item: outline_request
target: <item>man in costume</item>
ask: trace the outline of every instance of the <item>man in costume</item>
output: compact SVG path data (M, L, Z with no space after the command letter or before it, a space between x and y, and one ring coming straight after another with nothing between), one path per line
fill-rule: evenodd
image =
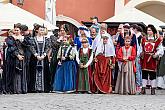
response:
M143 51L141 57L142 57L141 62L142 60L142 89L141 93L144 94L146 94L146 91L145 90L148 78L149 77L151 81L151 95L155 95L156 83L156 76L157 66L157 62L159 57L163 56L164 53L162 45L162 37L157 36L157 31L153 25L148 25L147 30L147 36L142 38L142 47Z
M143 29L139 26L135 24L133 24L132 27L133 32L136 36L136 42L137 40L136 47L136 55L137 53L135 62L136 64L136 84L137 88L136 86L137 92L137 94L140 94L141 90L142 82L142 73L140 59L140 55L142 51L141 40L142 42L141 38L142 40L142 33L141 35L142 30Z

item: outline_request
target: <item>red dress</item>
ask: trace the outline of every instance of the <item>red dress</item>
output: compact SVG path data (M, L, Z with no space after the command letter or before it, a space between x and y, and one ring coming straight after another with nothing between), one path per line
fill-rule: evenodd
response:
M156 72L157 68L157 59L156 59L151 56L157 52L157 50L156 50L158 46L159 46L162 41L162 38L160 37L153 41L146 40L148 39L145 37L142 39L142 44L143 52L141 61L142 69L143 70Z
M115 63L114 58L108 57L103 56L105 55L99 55L96 57L98 61L97 61L95 65L94 78L95 83L98 89L99 90L104 93L111 93L112 91L111 78L112 74L111 74L112 72L110 67L110 63L114 64Z

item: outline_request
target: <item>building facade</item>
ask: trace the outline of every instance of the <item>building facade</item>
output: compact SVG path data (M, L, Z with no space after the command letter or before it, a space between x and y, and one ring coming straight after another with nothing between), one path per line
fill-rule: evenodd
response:
M164 22L165 22L165 16L163 13L163 12L165 9L165 0L56 0L56 9L57 21L63 21L68 22L76 26L77 28L80 24L81 26L81 21L85 21L87 22L91 20L89 18L92 16L97 16L101 22L121 12L122 12L123 7L134 7L146 13L151 15ZM45 19L45 12L46 4L46 0L24 0L24 4L20 7L22 8L44 19ZM7 2L11 2L16 5L19 0L0 0L5 3Z

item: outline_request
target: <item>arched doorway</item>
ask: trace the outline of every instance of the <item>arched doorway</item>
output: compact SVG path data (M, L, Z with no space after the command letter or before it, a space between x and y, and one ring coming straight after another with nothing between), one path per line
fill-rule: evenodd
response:
M58 15L56 18L56 24L59 28L62 24L68 24L69 25L70 33L73 37L77 36L78 28L82 25L80 23L73 19L69 17L61 15Z
M165 14L163 14L165 9L165 0L132 0L127 3L125 7L135 7L135 8L140 10L160 20L164 22L165 22Z

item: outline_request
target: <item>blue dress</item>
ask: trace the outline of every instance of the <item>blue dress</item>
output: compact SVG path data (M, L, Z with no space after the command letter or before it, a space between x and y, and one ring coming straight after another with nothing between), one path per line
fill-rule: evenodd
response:
M78 45L77 46L77 50L79 50L80 49L82 44L81 41L80 37L75 37L74 42L74 44ZM92 39L88 37L87 37L90 47L92 44Z
M74 53L72 47L62 47L64 48L60 48L58 54L59 57L59 53L62 53L64 57L65 56L66 59L62 61L62 64L57 66L57 68L54 79L53 90L56 91L60 92L75 91L76 87L76 78L77 72L76 63L74 59L75 55L72 53ZM72 55L72 58L69 56Z

